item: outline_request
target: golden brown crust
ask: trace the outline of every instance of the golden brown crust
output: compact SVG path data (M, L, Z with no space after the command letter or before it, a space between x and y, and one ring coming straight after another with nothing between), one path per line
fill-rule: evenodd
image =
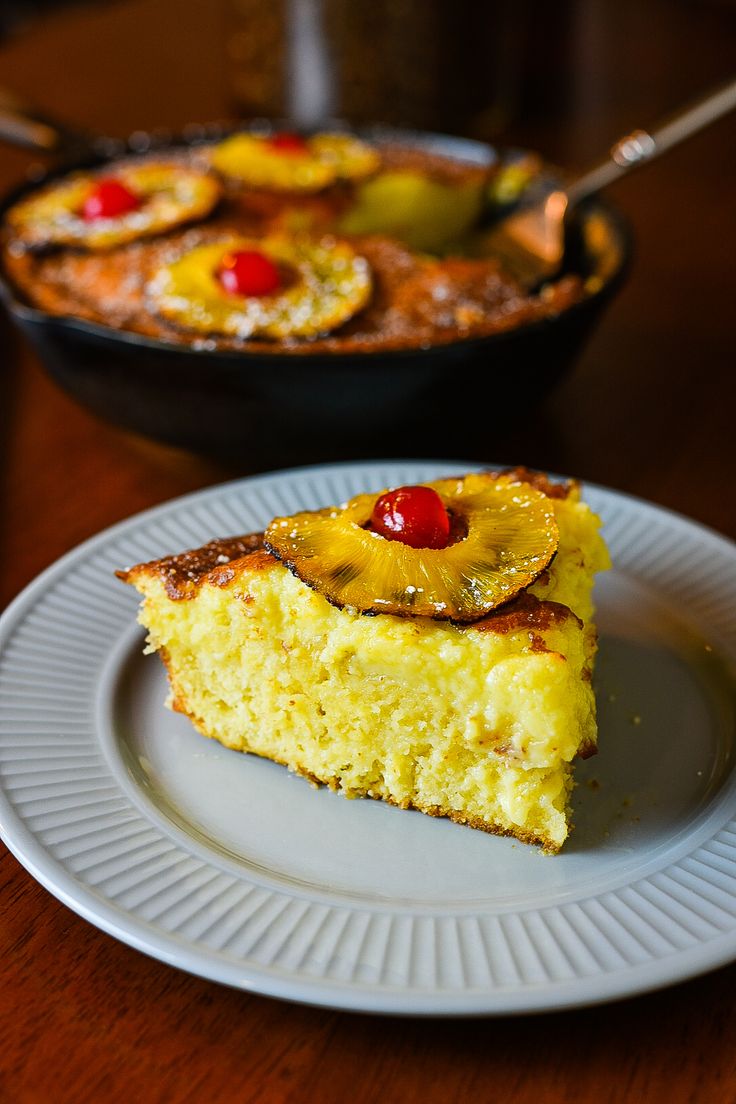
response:
M263 533L255 533L242 536L212 540L202 547L135 566L129 569L117 571L116 575L124 582L136 585L137 580L144 576L160 578L170 599L176 601L194 597L205 576L212 575L216 585L225 585L232 576L225 578L222 569L236 560L263 550ZM253 559L253 567L264 566L260 561ZM262 557L271 558L266 552Z
M539 834L525 831L521 829L512 830L492 822L487 822L479 818L460 813L454 810L447 810L437 806L427 807L412 803L409 807L431 816L445 818L455 822L490 834L514 838L525 844L538 845L545 854L556 854L560 851L561 845ZM394 804L390 798L384 798L389 804Z
M575 480L568 480L564 482L553 482L545 472L537 471L521 465L495 472L486 472L492 479L506 478L514 482L521 482L529 484L549 498L558 499L566 499L577 484Z
M514 838L523 843L539 846L545 854L557 854L563 845L539 834L518 829L510 829L495 822L436 805L424 805L420 802L399 802L390 795L367 789L363 790L350 790L351 797L381 800L397 808L412 809L432 817L448 819L459 824L494 835ZM341 781L339 776L332 776L321 779L312 772L284 760L269 756L262 756L255 752L245 751L246 754L254 754L261 758L266 758L288 768L292 772L305 778L314 786L326 786L336 792L341 790ZM189 718L196 723L196 718Z
M548 600L542 600L526 591L482 619L467 626L471 630L496 633L500 635L526 630L532 633L544 632L556 625L563 624L572 617L582 630L583 622L564 604Z
M246 572L252 575L258 572L270 570L277 568L277 562L271 554L264 548L260 548L244 556L235 558L230 564L218 566L204 576L209 584L225 588L238 576Z

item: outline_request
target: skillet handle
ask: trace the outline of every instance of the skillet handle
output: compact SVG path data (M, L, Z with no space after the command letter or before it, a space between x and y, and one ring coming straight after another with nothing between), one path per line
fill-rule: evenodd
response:
M0 89L0 141L39 153L67 157L80 158L100 152L100 138L60 123L8 90Z

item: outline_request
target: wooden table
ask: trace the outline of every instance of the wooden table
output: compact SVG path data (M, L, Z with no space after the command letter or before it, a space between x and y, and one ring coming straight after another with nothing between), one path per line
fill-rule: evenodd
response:
M736 1101L736 965L665 991L614 1005L531 1018L452 1022L375 1018L296 1006L219 987L153 961L98 931L46 893L5 851L0 866L2 1053L0 1057L0 1098L4 1101L310 1101L433 1101L511 1099L520 1104L554 1101ZM536 412L509 431L487 421L488 458L564 471L651 499L736 538L736 486L733 261L735 235L736 151L733 120L727 120L615 189L613 196L631 219L638 243L634 270L569 380ZM33 353L3 324L0 373L4 492L0 602L5 603L56 557L103 527L148 506L245 471L148 444L111 429L75 405L46 378ZM90 127L122 134L138 126L178 126L190 119L221 117L228 107L219 7L190 0L132 0L49 18L0 46L1 82ZM560 162L582 162L601 151L601 138L643 123L727 75L736 44L736 20L732 6L612 2L558 5L558 50L546 50L547 32L531 39L531 90L557 66L575 95L523 98L504 138L537 145ZM0 184L7 187L22 175L32 158L10 151L0 161Z

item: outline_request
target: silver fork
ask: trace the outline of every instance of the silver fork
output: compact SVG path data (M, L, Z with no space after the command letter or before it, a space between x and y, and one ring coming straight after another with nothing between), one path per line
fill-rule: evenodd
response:
M636 167L653 159L702 129L736 107L736 80L732 80L650 130L638 129L618 140L611 148L607 156L566 186L550 191L516 210L482 236L483 253L493 254L527 291L535 290L560 271L564 257L566 220L578 205Z

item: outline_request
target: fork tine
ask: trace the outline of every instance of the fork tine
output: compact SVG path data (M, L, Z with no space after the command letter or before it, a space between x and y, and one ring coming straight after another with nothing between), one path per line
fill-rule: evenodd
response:
M563 191L553 191L543 201L517 211L484 237L484 249L490 254L498 258L503 267L527 290L543 282L560 269L564 253L564 219L567 206L567 197Z

